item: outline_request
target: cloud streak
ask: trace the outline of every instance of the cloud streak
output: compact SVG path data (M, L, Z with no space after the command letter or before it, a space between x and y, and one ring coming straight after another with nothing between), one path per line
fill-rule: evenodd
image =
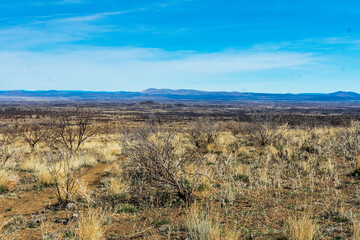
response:
M176 80L182 84L190 86L192 81L202 81L213 78L223 78L230 74L285 68L299 67L316 61L315 57L310 54L283 52L226 51L217 53L205 54L190 52L170 52L159 49L133 48L94 48L75 51L55 52L40 53L36 52L0 52L0 80L2 89L14 89L14 86L23 86L27 89L69 89L69 85L73 89L96 90L141 90L148 87L174 87L172 81Z
M112 26L106 25L96 24L96 21L111 16L129 13L131 11L116 11L112 12L104 12L82 16L68 17L57 17L52 19L46 20L43 19L29 22L28 23L0 28L0 49L26 49L36 47L40 47L48 44L61 43L70 43L91 38L96 35L112 31Z
M53 2L56 4L80 4L85 3L85 0L60 0L62 1Z
M106 23L100 21L110 17L138 12L145 11L147 8L137 8L129 10L92 13L79 15L61 14L46 16L33 16L28 18L25 22L21 21L21 24L10 25L2 27L0 27L0 49L10 49L23 50L35 48L40 48L49 44L53 44L57 43L61 44L66 43L72 44L78 41L91 39L105 33L108 33L114 31L127 31L126 27L114 26L110 22ZM1 20L7 21L6 18Z

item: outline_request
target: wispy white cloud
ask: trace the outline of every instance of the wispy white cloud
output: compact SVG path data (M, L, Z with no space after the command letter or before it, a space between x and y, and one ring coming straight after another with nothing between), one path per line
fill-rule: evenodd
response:
M15 49L40 48L48 44L61 43L71 43L76 41L89 39L103 33L114 31L126 31L126 28L121 26L115 26L110 23L102 23L101 20L114 16L144 11L147 9L145 8L138 8L134 9L120 11L102 12L84 14L80 15L62 14L43 16L36 16L26 17L25 19L21 18L20 24L5 25L0 28L0 49ZM16 20L14 19L5 19L4 20Z
M89 22L94 21L110 16L119 15L133 12L138 11L142 10L141 9L137 9L135 10L121 11L107 12L103 12L92 14L81 16L71 17L61 18L53 20L51 21L60 22Z
M297 40L291 41L271 42L256 44L253 47L253 49L258 50L275 50L298 49L302 49L313 50L320 49L320 50L324 49L329 50L333 47L338 47L338 45L345 45L345 47L360 48L360 39L348 37L326 37L324 38L314 38Z
M101 12L97 13L87 14L80 16L76 16L70 17L58 18L51 21L60 22L90 22L105 18L110 16L114 16L119 15L132 13L144 11L147 9L145 8L138 8L134 9L121 11Z
M143 9L134 9L136 10L107 12L103 12L78 16L50 16L39 18L36 20L28 21L19 25L7 26L0 28L0 49L24 49L43 46L47 44L60 43L70 43L76 41L88 39L99 34L112 31L113 26L104 24L97 24L98 20L111 16L125 14L136 11L140 11ZM119 31L118 26L116 31Z
M40 0L36 0L34 1L28 1L16 2L15 4L22 6L38 6L55 5L59 5L76 4L83 4L87 2L87 0L46 0L48 1ZM11 3L1 4L0 2L0 5L7 6L13 5L14 3L9 4Z
M190 86L193 81L204 81L216 78L220 79L225 78L229 75L250 72L259 72L271 69L289 69L306 65L316 62L316 57L310 54L291 52L267 52L241 51L229 51L207 54L191 52L170 52L159 49L135 48L92 48L74 51L52 52L0 52L0 80L2 89L13 89L21 87L28 89L69 89L102 90L141 90L148 87L172 87L181 83L184 87Z
M347 37L334 37L330 38L324 38L322 41L322 43L327 44L334 44L332 45L341 44L352 45L356 45L360 46L360 39L354 39Z
M40 22L32 24L17 26L2 28L0 28L0 49L26 49L40 47L56 43L69 43L86 39L94 35L94 34L107 32L111 30L109 26L97 26L84 21L60 22L56 20L51 20L53 21Z
M59 4L77 4L84 3L87 1L83 0L62 0L58 1L52 3Z

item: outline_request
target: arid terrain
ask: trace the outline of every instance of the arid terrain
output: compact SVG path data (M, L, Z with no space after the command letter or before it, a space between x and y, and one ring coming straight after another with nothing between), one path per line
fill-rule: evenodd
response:
M0 216L1 230L0 239L77 239L81 240L116 239L191 239L195 240L236 239L287 239L300 240L323 239L343 239L360 240L360 108L358 104L342 103L247 103L230 105L220 104L164 104L146 101L135 103L28 103L2 103L0 111Z

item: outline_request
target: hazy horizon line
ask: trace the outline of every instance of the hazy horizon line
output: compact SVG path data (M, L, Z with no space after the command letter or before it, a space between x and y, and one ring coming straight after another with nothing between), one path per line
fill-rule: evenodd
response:
M264 92L244 91L240 91L236 90L232 91L222 90L212 91L212 90L190 89L184 88L179 89L165 88L149 88L139 91L117 90L118 91L98 90L92 90L70 89L60 89L62 90L54 89L47 89L29 90L23 89L1 90L0 88L0 92L25 91L23 92L49 92L53 91L62 92L84 92L105 93L117 93L121 92L140 93L144 92L148 90L161 90L182 91L189 91L210 92L208 93L214 92L235 93L244 93L265 94L295 94L293 95L300 94L329 94L342 92L345 93L353 93L360 94L360 93L353 91L339 90L332 92L296 92L298 93L290 92Z

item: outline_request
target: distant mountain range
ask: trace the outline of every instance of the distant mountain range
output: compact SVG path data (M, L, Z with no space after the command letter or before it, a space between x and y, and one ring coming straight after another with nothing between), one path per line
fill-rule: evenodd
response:
M4 102L5 101L106 101L139 102L144 101L167 102L237 102L260 101L284 101L307 102L337 102L360 101L360 94L353 92L346 92L340 91L328 94L316 93L290 94L282 94L260 93L244 92L204 91L180 89L181 90L163 89L157 89L152 88L139 92L130 92L124 91L114 92L80 91L59 91L55 90L43 91L27 91L23 90L9 91L0 91L0 101Z

